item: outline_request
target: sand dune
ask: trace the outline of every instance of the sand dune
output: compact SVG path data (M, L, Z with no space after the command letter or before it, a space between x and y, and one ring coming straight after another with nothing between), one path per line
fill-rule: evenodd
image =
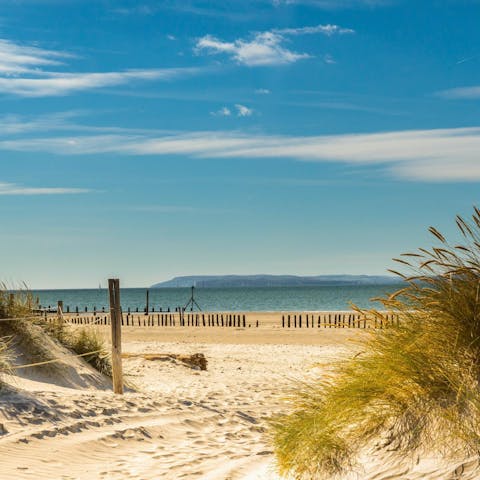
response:
M268 416L289 408L284 395L299 380L303 380L327 370L332 361L355 352L355 344L347 340L352 335L339 331L335 345L333 332L320 341L314 336L310 344L271 344L253 343L250 337L246 343L197 343L187 336L182 341L166 342L149 330L150 341L132 331L124 336L123 351L130 353L173 353L182 354L203 353L209 362L207 371L194 370L175 360L151 361L136 357L124 360L125 378L138 389L119 396L106 391L96 377L89 380L88 370L79 375L83 385L74 385L71 381L61 384L33 372L21 379L9 378L18 390L2 394L0 406L3 428L0 440L0 453L2 460L0 479L107 479L111 480L138 479L279 480L275 472L275 463L266 428ZM361 480L480 479L477 458L445 462L425 454L419 458L399 459L394 452L380 452L374 448L366 452L355 473L343 478Z

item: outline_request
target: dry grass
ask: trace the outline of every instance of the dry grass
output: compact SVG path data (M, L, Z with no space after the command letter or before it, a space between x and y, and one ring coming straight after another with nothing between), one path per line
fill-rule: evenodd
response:
M52 351L52 347L51 340L46 338L43 321L41 317L35 317L33 313L33 298L31 294L25 286L21 289L15 289L12 295L12 289L8 289L5 284L0 284L0 314L1 318L11 318L11 321L4 321L0 322L0 337L7 339L10 346L10 351L15 349L21 352L24 357L33 363L53 360L55 357ZM51 364L39 367L44 370L54 371L58 368L58 364Z
M0 319L13 318L29 314L32 309L32 298L27 291L22 291L13 296L4 283L0 283ZM14 336L22 327L11 320L11 322L0 322L0 375L4 373L11 373L11 365L12 353L11 349Z
M445 455L480 452L480 211L476 208L470 224L457 216L457 224L464 241L459 245L452 245L434 228L429 229L441 246L428 250L420 249L417 253L403 255L398 261L411 275L395 272L405 280L406 287L387 298L379 299L388 311L400 314L400 326L372 333L362 346L362 354L348 361L338 364L332 377L319 379L315 385L301 386L292 396L293 412L272 421L275 449L282 472L289 472L297 478L313 479L328 478L353 466L360 450L381 439L384 445L394 446L402 454L413 453L420 445L427 445ZM380 317L381 313L371 310L368 315Z
M80 328L65 324L62 319L58 318L55 322L44 325L48 334L57 340L63 345L79 355L85 354L89 352L96 352L82 358L100 372L108 376L112 376L110 355L109 355L106 343L103 337L96 328L92 326Z
M32 317L33 307L33 297L26 288L22 290L16 290L14 296L4 284L0 284L0 318L12 318L12 321L0 322L0 373L3 365L8 366L9 352L8 346L16 346L28 357L31 362L38 362L49 361L55 358L50 343L52 339L57 341L77 354L83 354L93 351L98 353L82 357L101 373L111 376L111 366L105 343L96 330L92 329L74 329L66 325L60 317L51 323L47 323L40 317ZM48 370L54 370L61 367L54 363L39 367ZM46 341L45 333L51 338ZM30 317L27 319L17 320L22 317Z
M96 352L89 355L82 357L97 370L102 373L108 376L112 377L112 370L110 358L105 341L99 332L93 327L84 327L80 329L70 329L64 341L66 346L78 354L84 354L90 352Z

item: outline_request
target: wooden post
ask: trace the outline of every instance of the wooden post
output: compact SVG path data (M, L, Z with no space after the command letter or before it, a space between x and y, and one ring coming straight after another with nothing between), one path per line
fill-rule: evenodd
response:
M146 310L145 312L147 316L149 312L149 291L147 288L146 293Z
M112 366L113 388L115 394L123 394L122 362L121 357L121 319L122 315L120 305L119 279L109 279L108 283L109 285L110 308L112 344Z
M63 320L63 301L59 300L57 303L57 315L59 319L62 318Z

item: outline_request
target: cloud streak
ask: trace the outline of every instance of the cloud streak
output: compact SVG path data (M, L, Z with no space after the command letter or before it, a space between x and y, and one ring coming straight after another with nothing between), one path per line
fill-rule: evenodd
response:
M235 108L237 109L237 116L240 117L248 117L252 115L253 113L253 109L241 104L235 104Z
M82 194L91 192L90 190L77 188L55 187L28 187L12 183L4 183L0 182L0 196L27 196L50 195Z
M480 85L476 85L478 86L461 87L450 89L444 90L437 93L437 95L443 98L452 99L480 99Z
M65 52L58 52L50 50L46 50L35 46L26 46L15 43L5 39L0 39L0 74L5 75L9 75L29 73L38 73L38 69L45 66L57 66L62 64L61 59L73 57Z
M340 27L340 26L331 24L321 25L314 26L306 26L304 27L292 28L274 29L273 32L285 35L297 35L318 34L322 34L328 36L332 36L336 34L342 35L345 34L352 34L356 32L353 29Z
M100 154L145 155L181 155L205 159L219 158L256 159L287 159L310 162L331 162L350 165L356 168L365 167L398 178L409 180L447 182L480 182L480 163L477 158L480 147L480 127L401 131L380 133L313 136L253 135L234 132L201 132L179 133L159 136L131 135L92 135L5 140L0 142L0 149L17 151L38 152L67 155Z
M195 74L199 69L191 68L147 69L132 69L115 72L83 72L75 73L58 71L60 67L65 68L64 60L74 58L69 53L42 49L35 46L25 46L0 38L0 93L26 97L65 96L75 92L105 87L121 85L137 81L167 80L181 76Z
M199 39L196 44L195 51L198 53L205 53L210 55L223 54L227 54L239 64L250 66L259 66L282 65L290 64L310 56L305 53L297 53L282 46L283 38L281 35L270 32L257 33L251 40L238 39L233 42L225 42L211 35L207 35Z
M129 70L121 72L58 74L47 73L49 78L0 78L0 92L12 94L27 97L62 96L70 94L76 91L81 91L125 84L135 80L166 80L195 71L195 69L162 69L140 70Z
M250 39L238 39L231 42L224 41L212 35L206 35L198 39L194 51L198 54L203 54L213 55L224 54L229 56L238 64L249 66L287 65L310 57L307 53L296 52L284 46L285 36L293 36L313 34L322 34L327 36L347 34L353 34L354 30L341 27L337 25L328 24L322 25L277 29L271 31L259 32L254 33Z
M387 6L395 2L392 0L273 0L273 4L277 6L284 5L289 5L302 4L316 6L316 7L328 10L335 10L353 8L370 8L374 7Z

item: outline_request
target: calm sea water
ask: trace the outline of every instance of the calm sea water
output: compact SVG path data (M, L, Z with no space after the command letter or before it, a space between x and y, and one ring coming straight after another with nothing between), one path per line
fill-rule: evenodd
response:
M203 311L280 311L347 310L352 302L362 308L377 306L371 299L397 290L401 286L391 285L378 285L374 286L330 286L308 287L275 287L253 288L215 288L195 289L195 299ZM82 311L86 307L91 311L95 306L99 311L103 307L108 308L108 291L104 289L80 289L76 290L41 290L33 292L34 296L38 296L42 306L56 306L58 300L64 300L64 311L68 305L73 312L77 306ZM164 311L170 308L173 312L177 306L185 306L190 297L190 288L185 288L150 289L150 308L154 307L157 312L161 307ZM141 312L145 308L146 296L146 289L132 288L121 289L121 301L123 310L139 308Z

